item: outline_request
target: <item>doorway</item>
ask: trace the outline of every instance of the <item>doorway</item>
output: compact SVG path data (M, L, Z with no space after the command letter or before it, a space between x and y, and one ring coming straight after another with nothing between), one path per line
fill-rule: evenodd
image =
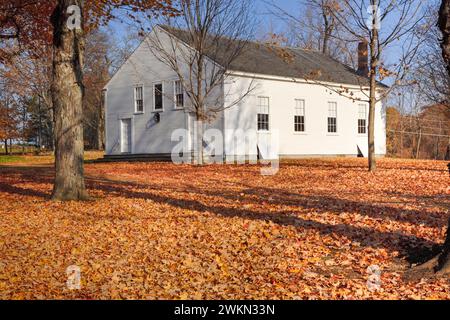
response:
M122 119L121 122L121 153L123 153L128 154L132 152L132 123L131 119Z

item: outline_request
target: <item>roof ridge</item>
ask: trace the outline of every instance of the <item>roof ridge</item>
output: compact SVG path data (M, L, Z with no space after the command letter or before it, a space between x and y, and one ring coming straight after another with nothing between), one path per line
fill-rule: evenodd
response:
M212 35L215 39L217 48L227 45L220 41L241 41L246 43L248 48L244 50L246 53L239 56L228 66L238 71L271 75L303 78L307 79L310 75L305 71L318 69L320 74L317 80L319 82L323 81L347 85L368 86L368 78L358 74L352 67L330 56L319 51L289 46L285 46L274 43L253 40L251 39L235 39L222 35ZM189 30L167 25L157 25L165 31L182 41L188 44L193 40L188 38ZM290 65L279 55L273 52L272 48L288 50L294 54L296 58ZM210 58L219 64L222 64L220 60L224 58L219 51ZM263 46L273 53L270 56L264 53ZM377 83L386 88L387 86L379 82Z

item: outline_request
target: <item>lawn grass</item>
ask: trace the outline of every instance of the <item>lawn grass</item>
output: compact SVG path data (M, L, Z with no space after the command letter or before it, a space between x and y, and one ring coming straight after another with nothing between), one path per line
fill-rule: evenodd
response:
M0 155L0 164L5 165L41 165L50 164L54 163L54 157L52 153L47 152L39 155L26 154L24 155ZM90 161L98 159L103 157L104 152L100 151L85 151L85 161Z
M24 157L16 156L4 156L0 155L0 163L10 163L23 162L25 160Z

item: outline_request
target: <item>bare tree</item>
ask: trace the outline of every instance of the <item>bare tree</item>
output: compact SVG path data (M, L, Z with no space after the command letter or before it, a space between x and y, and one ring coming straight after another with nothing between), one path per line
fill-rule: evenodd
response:
M440 46L440 42L442 35L436 22L440 5L439 0L432 0L429 4L427 10L426 24L430 26L429 30L424 36L419 52L417 62L413 70L413 75L419 87L421 97L426 104L439 103L449 104L450 88L450 76L446 69L446 64L442 55L442 51Z
M108 33L103 30L95 30L86 37L86 57L84 67L84 76L86 92L84 102L84 136L90 147L99 150L104 150L105 138L105 125L104 92L102 90L111 77L109 72L111 68L112 60L109 56L109 50L114 45Z
M286 31L282 33L287 40L287 45L300 48L318 51L344 63L353 64L354 61L350 60L347 52L354 51L354 45L343 40L345 29L341 26L332 12L334 10L338 10L341 6L342 0L299 0L298 3L300 14L284 9L277 1L271 0L266 2L269 12L283 21L286 21Z
M313 2L327 14L331 15L334 26L329 33L331 39L335 39L347 44L340 46L348 58L338 60L345 61L352 66L358 65L358 75L355 75L355 79L359 85L357 90L349 86L344 85L339 88L318 80L321 74L320 69L310 75L307 80L324 86L331 91L354 101L361 101L369 103L368 147L369 151L369 171L376 171L375 146L375 120L376 108L394 89L408 84L406 77L416 56L421 39L428 30L422 24L424 17L423 10L424 4L419 0L342 0L330 1L308 0L308 2ZM399 57L397 61L388 60L387 54L392 47L396 47ZM389 80L390 88L381 85L381 80ZM358 60L354 58L358 52ZM334 30L340 30L340 32L331 32ZM327 24L323 23L322 29ZM357 44L358 50L354 50Z
M8 151L8 140L15 139L20 136L19 126L20 120L20 115L18 111L17 102L17 97L15 91L12 87L7 79L3 80L0 84L0 142L4 143L4 149L7 156L12 150Z
M2 63L2 68L0 68L0 77L7 80L15 89L16 94L21 97L22 101L25 101L28 106L33 129L37 133L36 140L40 145L44 145L51 149L53 148L53 112L50 89L51 89L51 71L52 67L51 58L51 47L42 43L39 47L34 47L36 54L31 55L27 52L22 53L18 53ZM41 142L45 140L44 144Z
M386 98L393 89L405 84L405 78L416 55L420 41L419 37L427 31L422 29L419 33L418 28L424 17L422 10L424 4L418 0L342 0L334 10L330 10L337 22L346 32L344 40L351 43L359 42L359 52L367 50L369 70L365 71L360 68L361 75L369 78L369 83L360 83L361 91L365 97L364 99L354 98L354 93L348 88L337 89L338 94L354 99L369 102L368 144L369 148L369 171L376 171L375 146L375 116L377 104ZM386 60L384 55L389 48L399 44L402 44L400 58L394 62ZM378 81L389 79L392 85L388 90L380 90ZM366 63L365 61L360 61L360 65Z
M232 94L224 91L224 83L231 80L231 76L228 72L233 64L245 49L252 32L253 22L249 14L251 1L245 0L180 0L180 16L164 20L165 25L158 26L145 42L156 58L176 73L189 101L185 106L188 112L194 115L197 122L197 132L194 139L195 163L200 165L204 163L203 149L203 133L205 123L213 120L223 111L236 105L246 97L254 89L253 82L234 99L226 99Z

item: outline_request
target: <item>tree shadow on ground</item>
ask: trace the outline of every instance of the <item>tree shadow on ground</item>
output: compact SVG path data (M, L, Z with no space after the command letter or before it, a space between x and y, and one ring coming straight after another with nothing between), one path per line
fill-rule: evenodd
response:
M0 192L1 192L18 195L23 196L27 196L44 198L45 199L49 198L48 194L47 193L31 189L18 187L13 185L1 182L0 183Z
M438 250L438 245L431 241L410 235L403 234L399 232L383 232L369 228L344 224L338 224L334 225L305 219L294 215L289 211L278 210L278 211L271 213L227 206L213 205L206 204L196 200L184 199L175 199L171 197L161 195L154 192L156 185L140 184L138 183L114 181L102 179L89 180L89 183L96 184L93 187L131 199L141 199L150 200L159 204L167 204L181 209L194 210L200 212L211 213L225 217L239 217L244 219L270 221L282 226L292 226L298 229L310 230L316 230L322 235L329 235L333 234L345 237L351 241L359 242L362 247L384 248L391 251L398 251L408 262L413 264L422 262L433 252ZM216 192L204 190L203 195L209 195L218 196ZM392 208L383 208L387 211ZM345 205L340 208L345 210ZM191 189L189 193L193 193Z
M159 192L161 184L142 183L129 181L113 180L101 177L87 177L86 181L89 189L94 190L100 190L111 195L132 199L143 199L152 201L159 204L168 204L179 209L192 210L200 212L206 212L225 217L239 217L244 219L270 221L281 226L291 226L299 230L316 230L322 235L333 235L342 236L365 247L381 248L398 252L410 263L421 263L434 252L438 250L438 245L431 241L411 235L403 234L399 232L384 232L370 228L346 224L329 224L305 219L295 215L292 211L280 209L274 212L268 212L263 209L252 210L245 208L246 202L242 202L241 207L222 205L211 205L185 197L181 199L163 195ZM303 195L289 192L283 189L274 189L247 185L248 189L243 194L258 198L247 199L248 203L259 204L270 196L270 204L280 206L284 204L294 205L306 210L322 213L327 212L359 214L382 220L388 219L397 221L428 225L434 227L445 226L448 218L443 214L425 213L418 210L407 210L380 205L375 206L368 203L352 201L321 195ZM16 176L23 182L53 183L52 168L35 168L29 170L22 168L8 168L5 172ZM188 194L198 194L204 196L222 198L224 202L228 200L235 201L241 199L235 191L192 188L175 187L171 185L170 190ZM0 182L0 192L45 198L50 199L50 194L14 186L5 182ZM0 172L4 175L5 169L1 168Z
M301 209L312 210L317 213L334 212L337 214L345 213L356 214L382 220L390 220L396 222L405 222L418 225L423 225L431 227L440 227L448 221L448 216L439 212L426 212L421 210L407 209L392 206L393 202L375 203L369 203L362 201L357 201L320 194L308 194L292 193L285 189L261 187L256 187L247 185L243 185L246 189L241 193L249 197L256 196L263 200L268 202L273 205L290 205L295 206ZM235 201L244 199L237 192L207 190L208 195L216 196ZM434 206L440 208L444 211L448 210L449 200L447 196L446 201L435 202ZM420 201L425 200L430 203L430 196L418 196L414 199ZM190 189L189 193L203 193L203 190L195 190ZM398 202L393 204L400 204Z
M337 162L333 164L328 163L324 160L318 159L313 162L312 164L311 160L306 160L303 162L298 162L282 161L281 165L284 167L294 167L305 168L318 169L319 166L321 170L333 170L352 169L360 171L367 171L367 163L353 164L346 164L342 162ZM416 171L424 171L437 172L448 173L448 169L446 161L442 161L442 168L416 167L408 167L404 165L394 166L396 165L382 163L378 168L385 170L393 170Z

